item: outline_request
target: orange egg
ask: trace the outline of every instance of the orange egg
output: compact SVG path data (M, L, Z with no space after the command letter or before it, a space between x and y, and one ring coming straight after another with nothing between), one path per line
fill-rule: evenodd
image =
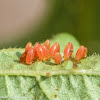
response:
M56 52L54 56L54 59L56 64L60 64L61 60L61 56L59 52Z
M29 49L32 48L32 44L33 43L29 42L26 44L25 51L26 52L28 52Z
M43 60L44 58L44 50L41 44L40 45L39 44L37 48L37 52L39 59L39 60Z
M69 42L66 46L64 50L64 59L67 60L68 60L71 55L72 55L73 51L73 46L71 42Z
M27 52L24 52L20 57L20 62L24 62L26 59Z
M34 49L35 48L30 48L27 53L26 60L27 65L28 64L32 64L32 62L34 59L35 54Z
M34 46L35 52L35 59L37 59L38 58L37 49L39 45L42 45L40 43L36 42Z
M87 53L87 49L88 48L84 47L84 52L82 58L86 58L85 57Z
M42 47L44 51L44 58L46 61L50 59L49 53L49 49L45 46L43 45Z
M49 50L50 48L50 40L46 40L43 45L47 47Z
M81 45L77 51L75 57L75 59L78 63L79 61L79 60L84 58L86 56L87 52L87 48L82 45Z
M50 57L54 57L54 56L56 52L60 52L60 46L58 42L57 42L53 44L50 49L49 52Z

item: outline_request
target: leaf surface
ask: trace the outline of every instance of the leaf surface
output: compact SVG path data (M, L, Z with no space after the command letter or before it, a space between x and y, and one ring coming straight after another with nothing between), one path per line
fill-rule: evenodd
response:
M20 56L24 51L23 47L18 49L16 48L8 48L10 49L6 49L0 50L0 100L2 100L3 97L7 100L99 100L100 98L100 56L98 55L94 55L87 57L84 59L82 59L80 64L76 64L74 60L71 60L63 62L59 65L56 65L53 60L44 62L34 61L34 63L30 65L20 63L19 60ZM72 35L64 33L62 33L55 36L51 39L51 45L56 42L59 42L61 47L61 55L63 56L64 47L66 46L68 42L72 42L74 47L74 51L72 56L74 59L77 49L78 49L80 45L76 39Z

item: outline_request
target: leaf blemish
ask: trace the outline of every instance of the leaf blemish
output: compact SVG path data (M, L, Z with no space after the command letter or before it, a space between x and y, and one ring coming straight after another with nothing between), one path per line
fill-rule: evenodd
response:
M46 74L47 77L50 77L50 73L48 71Z
M54 88L54 89L58 91L58 88Z
M55 99L57 96L58 95L54 95Z
M21 55L21 53L20 52L16 52L16 55L19 59Z
M78 68L78 65L75 63L73 63L73 68L76 69Z

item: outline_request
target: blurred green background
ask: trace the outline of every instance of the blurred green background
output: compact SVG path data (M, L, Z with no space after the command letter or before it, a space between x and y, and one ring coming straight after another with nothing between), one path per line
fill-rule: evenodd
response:
M49 9L46 15L44 15L44 16L46 20L42 21L42 23L41 23L37 26L36 30L33 30L33 27L31 27L26 31L23 33L26 35L23 35L16 39L14 38L10 39L10 42L8 39L8 42L2 42L0 45L0 49L4 48L13 47L17 47L17 48L21 47L25 47L26 43L29 41L30 41L34 44L37 41L41 42L48 38L51 38L53 34L54 35L63 32L67 32L74 35L79 41L80 43L88 48L88 55L94 53L94 52L99 53L100 53L100 45L99 47L100 41L100 5L100 0L48 0L48 3L50 3L50 7L47 9Z

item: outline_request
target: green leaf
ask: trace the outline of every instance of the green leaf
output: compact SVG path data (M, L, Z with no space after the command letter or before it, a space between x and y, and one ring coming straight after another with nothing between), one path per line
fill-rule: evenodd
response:
M20 63L19 60L20 56L24 51L23 47L18 49L16 48L8 48L10 49L6 49L0 50L0 100L4 99L9 100L99 100L100 98L100 56L98 55L94 55L87 57L84 59L82 59L80 64L76 64L74 60L74 59L67 61L62 62L60 65L56 65L53 60L44 62L34 61L34 63L30 65ZM72 42L74 47L73 58L75 57L76 52L80 45L76 39L71 35L66 33L62 33L55 36L51 39L51 45L56 42L59 42L61 47L61 55L63 56L64 47L65 47L68 42Z

